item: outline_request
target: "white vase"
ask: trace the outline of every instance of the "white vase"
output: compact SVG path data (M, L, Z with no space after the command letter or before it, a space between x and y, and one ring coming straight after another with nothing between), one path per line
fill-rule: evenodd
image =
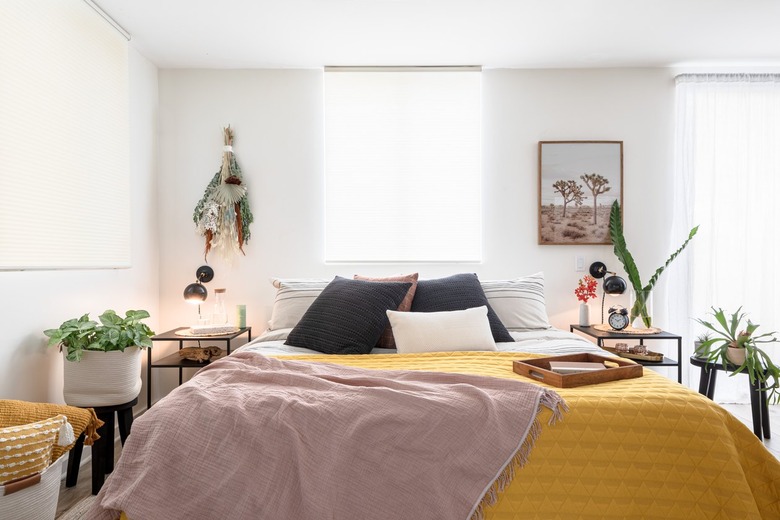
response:
M129 402L139 395L141 388L141 349L137 347L128 347L124 352L118 351L103 352L99 351L83 351L80 362L64 360L64 381L63 390L65 401L68 405L86 407L112 406Z
M589 311L589 307L587 303L581 302L579 306L579 326L589 326L590 324Z

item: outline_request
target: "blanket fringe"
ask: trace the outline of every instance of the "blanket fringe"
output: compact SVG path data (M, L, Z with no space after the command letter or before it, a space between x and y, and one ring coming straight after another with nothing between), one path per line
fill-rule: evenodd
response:
M556 392L544 388L537 409L537 413L526 437L516 452L487 491L471 516L469 520L484 520L485 509L496 504L500 495L511 483L517 470L522 468L527 462L531 451L542 430L538 416L543 405L552 410L552 415L548 423L552 425L563 419L563 413L570 411L568 405Z
M100 427L104 425L104 422L98 418L93 408L87 408L90 412L90 419L84 431L85 436L84 445L88 446L92 446L96 440L100 439L100 435L96 432Z
M552 415L548 423L549 425L553 425L557 422L563 419L563 413L568 412L569 408L567 404L563 398L555 392L549 389L543 389L543 393L540 400L540 407L539 411L541 411L541 405L544 405L552 410Z

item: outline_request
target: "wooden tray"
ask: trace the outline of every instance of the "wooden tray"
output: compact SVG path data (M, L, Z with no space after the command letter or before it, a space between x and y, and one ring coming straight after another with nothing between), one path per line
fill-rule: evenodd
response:
M513 361L513 369L516 373L559 388L570 388L624 379L641 377L643 373L642 365L620 358L616 358L588 353L581 353L517 361ZM620 366L597 371L568 374L559 374L550 370L549 361L611 362Z
M629 352L618 352L615 348L602 346L601 348L612 353L625 358L645 361L654 362L662 362L664 357L663 354L651 351L647 351L646 355L637 354Z

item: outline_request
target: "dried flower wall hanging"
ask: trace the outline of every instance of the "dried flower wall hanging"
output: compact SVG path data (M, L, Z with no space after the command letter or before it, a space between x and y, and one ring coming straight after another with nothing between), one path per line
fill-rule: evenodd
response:
M220 171L216 173L208 185L203 196L197 204L192 218L196 225L198 233L205 238L204 259L212 249L230 263L239 253L244 254L243 245L248 242L251 235L249 227L253 220L253 216L249 207L247 189L243 184L242 174L234 155L232 146L234 135L229 125L224 130L224 142L222 164Z

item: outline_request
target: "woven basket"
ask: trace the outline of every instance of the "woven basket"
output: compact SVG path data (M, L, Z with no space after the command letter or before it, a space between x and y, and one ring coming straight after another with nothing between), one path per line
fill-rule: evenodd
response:
M62 462L66 457L62 456L42 472L40 482L25 488L6 495L7 487L0 485L0 519L7 520L53 520L56 514L62 470L61 469Z
M84 351L80 362L64 361L64 383L63 390L65 402L69 405L84 407L95 407L119 405L133 400L139 395L141 388L141 350L137 347L129 347L124 352L118 351L105 352L95 351Z

